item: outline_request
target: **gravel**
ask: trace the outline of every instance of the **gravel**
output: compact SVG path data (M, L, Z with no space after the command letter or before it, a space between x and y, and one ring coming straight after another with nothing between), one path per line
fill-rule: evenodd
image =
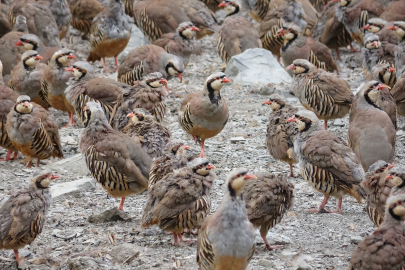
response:
M108 196L100 185L96 183L95 188L84 188L55 201L51 207L42 233L30 246L20 249L24 265L28 265L31 269L196 269L196 243L186 246L174 247L172 236L155 227L140 229L140 221L147 192L128 197L125 202L125 218L115 218L121 220L90 224L89 217L118 206L119 200ZM318 207L323 198L300 177L288 179L295 185L296 204L278 225L269 232L268 238L271 243L281 243L285 245L284 249L269 251L264 249L264 244L258 233L256 237L257 250L248 268L256 270L269 269L346 269L356 243L375 230L364 209L364 205L358 204L354 198L345 197L343 203L343 214L313 214L306 211ZM230 117L225 129L218 135L206 141L206 155L216 167L217 178L212 189L212 213L222 200L226 174L233 168L243 166L254 172L265 171L286 176L289 172L289 165L270 158L265 145L266 124L269 108L260 104L273 92L284 94L292 105L300 106L298 100L289 94L289 84L283 84L268 86L243 86L235 84L226 85L221 92L229 107ZM180 84L177 78L168 83L172 92L167 99L168 112L163 122L171 129L173 138L186 140L192 147L192 151L199 152L199 148L181 128L177 122L177 111L184 97L188 94L202 89L205 78L220 67L222 63L215 49L215 35L199 40L205 53L193 56L184 74L184 83ZM50 166L62 177L54 181L54 185L92 177L85 169L78 145L81 127L74 128L60 129L61 142L67 161L47 160L41 161L40 167ZM0 180L0 202L4 202L15 191L26 185L35 169L26 169L20 155L18 160L1 163ZM339 62L341 76L347 80L354 92L365 80L358 58L361 53L350 53L348 49L341 49L343 62ZM395 162L399 166L404 166L404 120L400 117ZM330 121L328 130L346 140L348 117L340 120ZM0 269L15 269L13 251L0 250ZM63 44L77 50L76 54L82 59L86 59L89 49L89 41L79 41L68 46L64 40ZM61 112L50 109L59 126L65 125L69 118ZM101 61L94 64L101 76L104 76ZM335 209L337 201L332 198L326 209ZM107 59L108 69L114 70L114 59ZM294 174L299 175L298 167L294 165ZM0 157L6 154L5 149L0 149ZM116 74L106 74L111 78L116 78ZM192 234L185 237L197 237Z

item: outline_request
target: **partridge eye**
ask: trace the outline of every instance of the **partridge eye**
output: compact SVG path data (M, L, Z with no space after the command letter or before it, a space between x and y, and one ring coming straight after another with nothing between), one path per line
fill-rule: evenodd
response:
M288 31L292 31L291 27L290 29L289 27Z
M300 117L297 119L302 120L303 120L303 117Z

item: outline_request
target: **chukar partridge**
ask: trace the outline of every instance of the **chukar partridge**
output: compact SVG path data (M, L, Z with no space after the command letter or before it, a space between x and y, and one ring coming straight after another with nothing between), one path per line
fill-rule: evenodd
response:
M390 22L395 21L405 21L405 4L401 1L389 1L389 2L384 9L384 11L380 16L380 18ZM384 1L381 3L385 4Z
M385 209L385 205L386 201L390 194L391 189L394 185L390 180L385 178L389 175L390 171L394 166L393 164L389 164L383 160L379 160L370 166L369 170L366 174L365 179L361 182L361 186L364 190L366 194L365 207L367 213L371 221L378 227L382 222L384 217Z
M369 33L376 34L381 42L385 41L389 43L397 45L398 44L398 40L394 33L389 29L392 25L392 23L390 23L380 18L373 18L368 20L366 25L362 27L362 30L364 30Z
M65 91L65 95L68 102L72 105L79 120L86 126L86 122L89 120L88 116L83 108L88 101L95 101L100 104L105 114L108 122L111 118L113 110L119 96L132 88L127 85L108 78L100 78L96 77L93 67L89 63L80 61L73 64L73 66L65 69L65 71L69 71L73 72L74 77L69 79L69 85Z
M354 250L349 265L349 270L366 270L370 269L393 270L402 270L405 266L405 194L398 195L388 198L384 219L384 221L377 230L363 239Z
M130 121L122 131L132 138L136 137L141 144L144 151L152 158L156 158L162 156L163 147L170 141L171 133L169 129L161 123L157 122L151 114L146 110L142 108L138 108L133 110L133 112L129 113L128 117L132 119Z
M154 185L148 192L147 201L141 221L141 226L144 228L157 225L163 230L173 234L174 240L174 245L178 245L179 242L188 241L188 239L183 239L181 235L186 229L192 230L200 227L205 218L210 212L211 206L210 195L210 191L216 176L211 170L216 168L205 158L197 158L190 162L187 167L176 170L172 173L166 175L160 180L158 185Z
M376 64L372 70L371 71L370 78L371 80L375 80L388 86L391 88L395 85L397 80L396 77L396 71L392 64L391 64L387 62L381 62L377 64Z
M245 186L249 179L256 179L255 175L248 174L248 170L243 168L238 168L231 171L227 177L225 185L225 195L219 207L216 212L205 220L198 235L197 250L197 261L200 270L212 270L216 269L241 270L246 269L255 252L255 230L248 218L244 199L242 193Z
M53 174L48 170L44 170L35 172L32 179L28 185L20 190L11 195L9 199L4 203L0 209L0 249L10 249L14 250L15 257L18 265L20 265L20 260L18 250L32 243L42 231L43 227L46 222L46 216L52 202L52 197L49 190L49 186L53 179L59 178L59 176Z
M69 28L70 23L71 19L71 14L70 10L68 6L68 1L66 0L41 0L41 3L45 5L49 8L52 13L58 27L59 31L59 39L62 40L65 36Z
M179 141L175 140L172 140L167 143L163 149L162 154L159 158L155 159L151 167L149 175L149 182L148 184L150 189L159 181L168 174L179 168L186 167L188 162L192 161L196 157L186 155L185 151L191 147Z
M164 48L166 52L177 56L181 59L185 67L187 67L191 54L196 54L200 52L200 48L195 39L196 34L194 34L200 30L190 22L182 22L178 27L175 33L168 33L163 35L153 43L153 44Z
M74 111L74 107L68 102L64 93L67 87L67 83L70 78L74 76L72 73L64 70L69 66L72 59L76 58L73 54L72 50L68 49L61 49L54 54L44 72L41 83L41 94L49 103L54 109L60 110L64 112L68 112L69 117L69 121L65 127L72 125L76 125L73 118Z
M394 186L392 188L390 194L390 196L394 196L400 194L404 194L405 192L405 169L400 167L396 167L398 168L393 168L386 177L386 179L391 180Z
M285 69L292 70L295 74L292 84L292 89L294 94L305 108L314 112L318 118L324 120L324 129L327 129L327 121L330 119L335 119L342 118L349 113L354 96L347 82L338 75L326 72L324 69L318 68L308 61L303 59L298 59Z
M395 68L397 72L397 77L398 79L405 70L405 22L403 21L397 21L392 24L394 25L390 27L390 28L398 39L398 46L396 51L395 52Z
M321 212L327 212L324 208L327 203L330 196L336 197L339 200L337 208L334 212L341 213L342 200L344 195L348 194L354 197L361 204L361 197L365 196L363 189L359 186L365 175L364 171L356 156L342 139L330 132L321 128L317 117L312 111L301 110L286 121L296 121L299 132L294 143L294 150L295 154L298 158L302 176L315 190L324 194L324 199L319 208L311 211Z
M36 52L37 51L29 50L22 55L21 62L12 69L8 86L14 90L20 95L28 95L32 101L47 109L51 106L50 105L45 97L41 93L41 81L45 71L48 65L39 62L43 57Z
M24 51L32 50L36 51L43 57L40 62L41 63L48 64L55 52L59 51L62 47L49 47L45 46L38 36L31 34L24 34L20 39L19 41L15 43L15 46L21 46L26 50Z
M37 160L36 166L38 167L41 159L46 159L53 157L63 158L63 154L59 136L58 127L55 122L50 113L42 107L34 103L32 104L29 96L22 95L17 98L17 102L12 110L7 114L7 132L9 137L16 149L22 153L27 158L23 161L28 161L27 166L29 169L32 165L32 160L36 158Z
M13 27L11 25L9 22L7 17L9 6L8 6L4 4L0 3L0 38L2 37L9 32L11 32Z
M403 116L405 116L405 73L403 73L398 79L396 83L390 92L396 103L397 110L397 114Z
M282 36L283 38L283 44L280 51L280 54L283 60L283 64L287 66L292 64L294 60L299 59L304 59L309 61L317 67L322 68L328 71L339 70L327 46L320 42L310 37L305 37L301 35L301 29L297 25L290 23L284 23L282 28L277 31L277 35Z
M349 125L348 136L348 142L350 147L356 155L365 171L374 163L379 160L383 160L390 163L393 160L395 152L396 130L388 115L376 104L376 96L378 95L379 89L385 87L385 85L381 85L376 81L369 81L360 90L356 106L356 112Z
M18 153L17 149L13 145L7 133L7 129L6 125L7 115L14 106L16 102L19 95L13 90L8 87L4 84L2 73L2 63L0 60L0 146L8 150L5 158L1 158L0 161L7 161L16 158ZM10 155L14 152L13 156Z
M180 58L174 55L168 53L161 47L154 45L146 45L130 51L118 69L118 81L131 85L136 81L142 80L145 75L155 72L160 72L165 79L169 80L176 76L182 81L182 74L184 70L184 64Z
M84 130L81 135L80 144L81 151L85 158L87 167L92 175L112 197L120 197L121 201L118 209L123 210L123 205L126 197L143 191L148 188L148 176L152 161L142 148L139 142L131 138L127 135L115 130L109 125L104 112L100 104L93 101L89 101L84 108L87 112L89 119Z
M99 1L95 0L69 0L69 8L71 12L71 23L72 27L78 30L83 33L82 38L86 38L91 28L93 20L98 14L102 12L105 8Z
M90 31L90 43L91 47L90 54L87 59L88 62L94 62L103 59L104 72L108 72L105 61L105 57L114 57L116 65L116 71L118 71L118 66L119 66L117 58L118 54L124 50L128 43L131 36L131 32L133 19L125 14L124 5L120 0L109 0L108 7L94 18L92 24Z
M293 206L294 200L294 185L288 182L284 177L272 175L268 173L259 173L256 181L248 181L245 186L243 194L243 197L246 202L247 215L250 222L256 227L260 227L260 234L265 244L265 248L269 250L280 248L284 246L271 246L267 241L266 236L269 230L279 223L288 210Z
M119 96L116 105L114 106L113 115L110 121L111 124L114 129L121 130L127 125L128 121L127 114L137 108L143 108L149 111L154 117L157 122L162 122L166 111L166 105L164 101L167 95L168 95L167 80L163 78L161 73L155 72L144 77L143 81L135 81L131 90L125 92Z
M201 150L200 157L205 157L204 147L204 143L206 139L213 137L222 131L228 120L229 115L228 108L225 101L220 94L221 89L225 83L232 82L221 72L217 72L210 75L206 80L202 91L198 91L188 95L183 101L178 114L178 120L183 130L192 136L196 143L200 144Z
M223 1L221 0L199 0L202 2L211 10L214 12L218 11L220 8L217 6Z
M292 156L295 138L298 132L298 129L294 123L290 122L286 122L286 119L297 112L298 112L298 109L288 104L277 94L272 94L269 99L261 104L268 104L272 111L268 117L268 121L266 137L266 145L270 155L275 159L277 159L289 163L290 167L290 177L294 177L292 164L297 163L297 162Z
M254 28L253 24L240 14L242 11L242 6L239 0L226 0L218 6L226 11L227 15L223 24L217 36L217 52L225 64L230 60L232 56L240 54L249 49L257 48L261 48L262 45L258 31Z

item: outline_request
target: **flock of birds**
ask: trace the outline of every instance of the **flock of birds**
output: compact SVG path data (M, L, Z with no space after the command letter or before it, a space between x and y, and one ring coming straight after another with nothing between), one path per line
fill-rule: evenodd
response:
M119 209L123 210L125 197L148 190L147 200L141 222L143 228L155 225L173 235L175 245L193 240L182 237L182 233L198 229L197 260L200 269L246 269L255 252L255 227L259 229L267 250L279 248L268 243L266 235L293 205L294 187L284 176L267 173L251 174L244 168L233 169L227 177L223 201L217 211L211 215L210 191L216 177L204 151L204 141L220 133L226 124L229 116L227 105L219 90L232 81L221 72L212 73L205 81L203 90L187 95L178 112L178 123L202 147L199 157L187 154L188 144L172 139L170 131L162 122L166 109L165 99L169 93L168 80L178 77L180 81L192 54L203 53L196 40L215 33L217 37L217 51L225 66L231 57L251 48L264 48L271 51L293 76L291 90L306 110L300 110L286 103L281 96L274 94L265 102L271 109L266 138L266 145L272 157L288 163L293 178L293 164L298 163L303 178L316 190L324 194L324 201L312 212L329 213L325 208L330 195L339 199L335 213L342 213L342 198L349 194L360 203L365 199L367 214L378 228L359 243L351 258L349 269L370 269L405 270L405 170L391 164L395 154L397 114L405 116L405 2L385 0L250 0L242 5L241 0L142 0L109 0L107 4L94 0L2 0L0 18L0 146L8 150L3 162L16 159L20 151L30 168L34 159L38 168L41 160L53 157L63 158L58 127L49 111L50 107L68 113L69 119L66 127L75 125L74 114L84 127L80 141L80 149L91 174L111 196L121 198ZM12 195L0 208L0 248L14 250L17 263L21 264L17 250L32 242L41 233L52 199L48 188L52 180L59 177L48 170L37 170L30 185ZM355 95L342 77L330 50L334 48L340 60L339 48L351 45L354 40L362 45L363 68L367 81ZM60 46L70 26L80 31L90 43L90 53L86 61L80 61L73 50ZM133 22L139 27L152 44L133 49L119 64L117 57L126 47L130 39ZM327 130L327 120L342 118L349 114L348 143ZM117 80L97 76L91 62L103 60L104 72L108 73L105 57L115 57ZM214 12L224 9L227 15L222 25L218 25ZM261 24L258 31L244 11L248 11Z

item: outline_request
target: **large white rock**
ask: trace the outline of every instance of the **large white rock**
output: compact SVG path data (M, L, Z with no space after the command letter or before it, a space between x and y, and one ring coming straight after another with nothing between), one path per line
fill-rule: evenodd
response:
M68 172L73 173L79 176L85 176L90 174L83 156L82 154L77 154L67 159L63 159L57 162L49 164L47 167L53 171L57 171Z
M65 198L68 196L80 197L81 196L81 192L90 192L95 190L95 187L97 182L92 178L84 178L82 179L76 180L74 181L55 184L51 185L50 190L53 199L55 200L59 200Z
M242 85L249 85L253 86L258 85L272 84L291 83L292 79L285 69L280 65L270 51L264 49L256 48L247 50L241 54L232 57L228 63L225 74L237 84Z

